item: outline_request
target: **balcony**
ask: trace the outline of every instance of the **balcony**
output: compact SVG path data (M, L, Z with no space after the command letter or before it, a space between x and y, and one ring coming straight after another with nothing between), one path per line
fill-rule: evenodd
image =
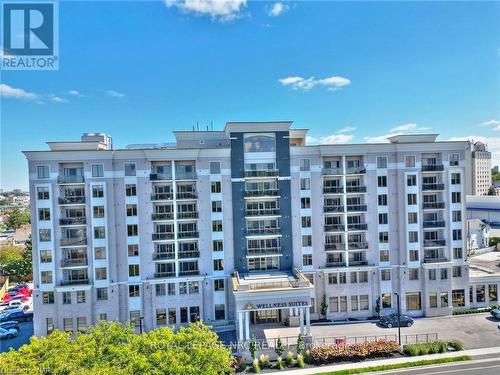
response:
M165 212L163 213L153 213L152 216L152 221L169 220L173 220L174 218L174 213L172 212Z
M245 192L245 196L248 197L254 197L273 196L278 196L279 194L279 189L275 188L268 188L270 189L252 190L246 190Z
M189 251L180 251L178 252L178 256L180 259L195 258L199 258L200 256L200 252L197 250L193 250Z
M280 214L280 212L279 208L269 208L267 209L247 209L246 211L246 215L249 216L276 216Z
M345 250L345 248L346 244L341 242L328 242L330 243L325 243L325 249L326 251L331 250Z
M175 259L175 252L171 251L173 252L156 252L152 254L152 257L154 261L163 260L170 260Z
M349 193L366 193L367 189L367 187L365 186L347 186L346 188L346 192Z
M70 246L87 245L87 238L64 238L60 239L60 246Z
M344 191L343 187L323 186L323 193L326 194L342 194Z
M182 232L178 232L178 237L179 239L192 238L198 238L199 236L199 232L197 231L180 231Z
M428 240L424 239L424 247L439 247L446 246L446 240L444 239L438 239Z
M278 227L262 227L258 228L247 228L246 233L247 231L247 235L252 236L256 236L261 235L265 236L266 235L276 235L280 234L280 228Z
M343 173L343 172L342 168L323 168L322 173L324 176L331 175L342 175Z
M350 167L346 168L346 174L365 174L366 172L366 168L361 166L359 167Z
M368 249L368 243L366 242L359 241L356 241L352 242L348 242L348 250L366 249Z
M197 199L197 192L193 191L189 191L185 192L177 192L176 199Z
M422 204L422 208L425 209L444 209L445 207L445 203L444 201L442 202L425 202Z
M155 272L154 274L154 278L169 278L176 277L176 272L174 271L169 271L165 272Z
M158 240L173 240L174 238L174 232L163 232L161 233L153 233L152 235L152 239L153 241Z
M256 177L278 177L279 175L279 170L277 169L269 169L267 170L245 170L245 177L249 178Z
M70 176L59 175L58 178L58 184L79 184L84 183L84 176L76 175L68 175Z
M59 224L62 226L71 225L85 225L86 223L86 217L74 217L72 218L62 218L59 220Z
M333 268L342 267L346 267L346 263L341 261L329 262L327 261L325 265L326 268Z
M199 270L186 270L182 271L183 270L179 271L179 276L193 276L201 274Z
M440 191L444 190L444 183L423 183L422 186L422 190L425 191Z
M445 257L424 257L424 263L440 263L449 262L449 260Z
M79 204L85 204L86 200L85 201L85 196L66 196L68 197L63 197L58 199L58 201L60 205Z
M281 247L264 247L260 248L248 248L246 252L250 255L260 255L275 254L279 254L283 251L281 251Z
M365 260L349 260L349 266L367 266L368 264L369 263Z
M334 232L345 231L345 225L343 224L325 224L324 227L324 231L327 232Z
M423 224L423 228L441 228L445 227L445 221L443 220L438 220L440 221L434 220L430 220L432 221L424 221Z
M88 261L87 257L80 257L78 258L72 258L62 259L61 262L61 267L83 267L88 265Z
M444 169L444 168L443 164L430 164L426 165L422 165L422 172L426 172L443 171Z
M323 207L323 212L327 213L330 212L337 212L341 213L344 212L344 206L340 205L327 205Z
M182 211L177 213L177 219L197 219L199 215L197 211Z
M367 205L361 204L353 204L349 205L348 203L347 208L347 212L360 212L367 211Z
M89 279L87 278L83 279L64 279L60 281L60 285L63 286L85 285L87 285L89 284Z
M167 192L169 193L153 193L151 196L151 200L154 201L173 200L173 196L174 197L172 192Z
M348 222L347 227L348 231L351 230L367 230L367 224L365 223L353 223L349 224Z
M197 178L197 174L196 172L180 171L176 171L176 174L175 179L178 180L196 180Z
M172 174L170 173L152 173L148 176L150 177L150 181L159 181L172 180Z

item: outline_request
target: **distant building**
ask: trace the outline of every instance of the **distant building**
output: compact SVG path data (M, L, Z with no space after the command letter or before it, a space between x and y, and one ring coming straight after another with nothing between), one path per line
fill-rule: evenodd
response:
M498 173L499 171L499 166L495 166L492 168L492 172L494 173Z
M471 220L467 220L467 242L468 250L475 250L485 248L489 246L490 230L490 226L482 220L478 219L473 219Z
M487 151L487 148L485 144L481 142L475 142L472 147L472 195L487 195L489 190L491 186L491 152Z

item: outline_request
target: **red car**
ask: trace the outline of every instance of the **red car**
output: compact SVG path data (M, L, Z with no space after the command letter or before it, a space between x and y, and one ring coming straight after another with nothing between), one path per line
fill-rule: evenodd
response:
M21 288L18 290L18 294L22 294L27 296L31 296L33 291L33 290L29 288Z
M29 296L22 294L18 294L14 296L9 295L5 295L3 299L3 303L7 303L14 300L28 301L29 300Z

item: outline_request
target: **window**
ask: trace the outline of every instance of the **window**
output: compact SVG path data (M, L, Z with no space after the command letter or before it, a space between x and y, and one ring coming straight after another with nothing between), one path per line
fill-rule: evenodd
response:
M429 293L429 304L430 308L436 308L438 307L437 298L437 293Z
M158 296L165 296L166 294L166 284L162 283L163 284L156 284L155 287L155 295Z
M42 300L43 304L53 304L54 302L54 292L43 292L42 295Z
M300 181L300 190L310 190L310 178L301 178Z
M412 261L418 261L419 259L419 251L417 250L411 250L409 251L410 261L414 262Z
M169 308L168 311L168 324L171 325L175 325L176 323L176 308Z
M359 283L368 283L368 271L360 271L358 277Z
M86 291L77 291L76 293L77 299L77 303L85 303L86 301Z
M338 312L339 310L339 304L338 297L329 297L329 311L332 312Z
M52 251L50 250L40 250L40 262L43 263L51 263L52 261Z
M347 296L340 296L340 312L346 312L347 310Z
M452 290L452 306L455 307L461 307L465 306L465 293L464 289L461 289L457 290Z
M212 206L212 212L222 212L222 201L213 201L211 202Z
M419 278L419 270L416 268L409 268L408 270L409 280L418 280Z
M302 228L310 228L311 226L311 217L309 216L304 216L300 218L302 219L301 220Z
M40 208L42 209L38 209L38 217L39 221L49 221L50 219L50 209L48 208Z
M462 267L460 266L453 266L452 271L453 277L455 278L462 277Z
M387 195L385 194L380 194L382 195L378 195L378 205L381 206L387 206Z
M129 244L127 245L128 251L128 256L131 257L135 256L139 256L139 249L138 244Z
M346 272L340 272L339 275L339 284L346 284Z
M94 258L97 259L106 259L106 248L104 247L95 247L94 250Z
M441 292L440 294L440 298L441 306L442 308L447 307L448 307L449 304L448 299L448 292Z
M428 272L428 279L431 280L436 280L436 269L429 269Z
M300 171L310 171L310 160L308 159L300 159Z
M219 181L212 181L211 184L211 192L214 193L221 193L221 182Z
M215 279L214 282L214 291L224 291L225 289L225 280L223 279Z
M48 200L49 198L49 188L47 187L37 187L37 198L40 200Z
M451 176L451 184L454 185L459 185L460 183L460 173L452 173Z
M416 205L417 203L417 194L408 194L407 197L407 204L410 205Z
M453 211L452 212L452 221L455 222L461 222L461 211L457 211L455 210Z
M213 251L223 251L223 240L213 240Z
M452 203L460 203L461 201L461 193L459 192L452 192Z
M104 190L103 185L96 185L92 186L92 197L95 198L102 198L104 195Z
M387 187L387 176L378 176L377 180L378 186L379 187Z
M274 134L244 134L244 152L275 152L275 139Z
M190 322L197 322L200 318L199 311L199 307L197 306L191 306L189 309L190 318Z
M450 154L449 160L450 164L450 166L457 166L459 165L459 161L460 155L455 153L456 154Z
M99 227L94 227L94 238L97 239L105 239L105 227L103 226L97 226Z
M415 212L409 212L408 215L408 224L417 224L418 222L418 214Z
M37 178L40 179L46 179L50 178L49 167L48 165L41 165L37 166Z
M305 254L307 255L303 255L303 266L312 266L312 255L310 254Z
M53 333L54 328L53 319L51 316L50 318L46 318L46 325L47 335L49 335L52 331Z
M139 264L133 264L128 266L129 272L129 277L133 277L140 276L139 271Z
M352 284L356 284L357 282L357 272L350 272L350 283Z
M218 260L213 260L213 263L214 271L223 271L224 269L224 261L221 259L216 259Z
M97 318L98 322L99 320L106 321L107 319L107 314L105 313L99 313Z
M223 231L222 226L222 220L213 220L212 223L212 231L215 232L221 232Z
M408 175L407 178L407 186L416 186L417 184L417 176L415 175Z
M418 241L418 231L410 231L409 233L408 231L409 238L409 242L412 243L417 243Z
M363 311L369 310L369 296L367 295L361 295L360 294L359 299L360 310Z
M498 289L496 284L489 284L488 286L489 302L497 302L498 300Z
M391 293L382 293L381 299L382 303L382 308L391 308L392 304L391 298L392 299Z
M72 303L71 292L63 292L61 293L62 299L62 304L70 304Z
M391 279L391 270L389 269L384 269L380 271L381 276L381 280L384 281L390 281Z
M412 155L405 157L405 164L406 168L410 168L415 167L416 157Z
M104 177L103 165L101 164L92 164L91 168L92 176L93 177L95 178L100 177Z
M138 285L129 285L129 297L140 297L140 286Z
M302 235L302 246L305 247L311 247L312 245L312 236L310 235Z
M73 332L73 319L71 318L63 318L63 330L66 332Z
M129 217L137 216L137 205L135 204L127 204L126 207L126 215Z
M380 169L386 169L387 167L387 157L377 157L377 168Z
M337 273L329 273L328 276L328 282L331 286L332 285L338 284L338 278Z
M134 236L138 236L138 225L136 224L131 224L127 225L127 236L130 237Z
M136 196L137 194L136 189L136 185L134 184L126 184L125 186L126 192L126 196Z
M52 284L53 282L52 271L41 271L41 283L44 284Z
M187 289L187 282L179 282L179 294L182 295L187 294L188 290Z
M104 218L105 214L104 210L104 206L94 206L93 209L93 217L96 218Z
M166 308L157 308L156 311L156 325L158 326L162 326L167 324L167 317Z
M125 163L124 166L125 176L136 176L136 167L135 163Z
M100 267L95 269L95 279L98 280L106 280L107 278L107 271L105 267Z
M441 281L442 280L447 280L448 278L448 269L444 268L440 270Z
M458 241L458 240L462 240L462 230L460 229L454 229L452 233L453 239L453 240Z
M390 260L390 254L388 250L381 250L379 253L379 258L380 262L389 262Z
M96 299L99 300L107 300L108 298L108 288L104 287L100 288L96 288Z
M39 241L42 242L47 242L51 241L51 230L49 229L40 229L39 232Z
M209 165L210 170L210 174L221 174L221 163L219 162L210 162Z
M310 202L310 198L308 197L302 197L301 200L301 208L304 209L309 208L311 207Z
M485 285L476 285L476 302L480 303L481 302L485 302Z
M225 318L225 305L223 304L215 304L214 309L214 314L215 320L224 320Z
M462 248L453 248L453 255L454 259L462 259L463 257L463 255Z
M409 310L420 310L421 308L421 293L419 292L407 292L406 295L406 309Z
M388 232L379 232L379 243L388 243L389 241L388 236Z

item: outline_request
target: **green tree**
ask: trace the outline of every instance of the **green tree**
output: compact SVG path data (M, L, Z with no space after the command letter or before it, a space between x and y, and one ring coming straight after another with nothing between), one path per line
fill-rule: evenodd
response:
M278 337L276 344L275 353L276 351L277 356L281 356L283 354L284 350L283 344L280 338Z
M303 353L305 349L305 343L301 334L298 335L297 344L297 355Z
M251 354L252 359L256 360L257 345L255 337L255 335L253 335L250 342L249 346L249 350Z
M188 327L181 327L177 333L166 327L156 329L142 335L136 335L132 326L115 322L100 321L96 326L89 327L85 333L78 333L74 339L67 333L56 330L47 337L41 338L32 337L29 344L23 346L17 350L0 354L0 373L16 373L21 367L25 373L37 373L79 375L89 374L108 375L151 374L155 375L166 374L222 374L231 373L232 358L229 350L220 343L216 334L200 322L192 324Z
M326 300L326 296L327 295L323 294L322 301L320 307L320 312L322 316L326 319L328 308L328 306Z
M377 313L377 317L380 318L381 305L380 307L381 301L379 296L376 301L375 312Z
M8 216L6 221L5 222L6 228L12 230L18 229L20 227L25 224L29 224L30 222L30 214L29 210L25 209L17 209L17 208L13 210L8 212L7 216Z
M4 275L13 276L19 279L28 279L32 274L32 248L31 235L27 240L25 249L13 246L7 246L0 249L0 274Z

